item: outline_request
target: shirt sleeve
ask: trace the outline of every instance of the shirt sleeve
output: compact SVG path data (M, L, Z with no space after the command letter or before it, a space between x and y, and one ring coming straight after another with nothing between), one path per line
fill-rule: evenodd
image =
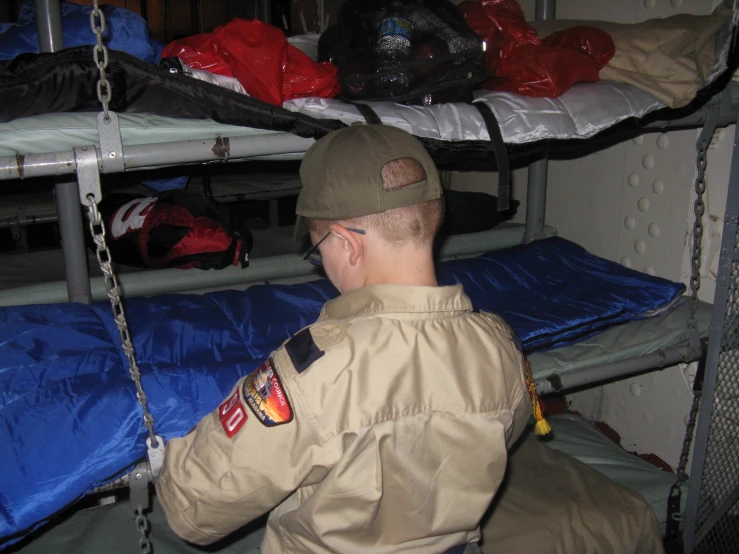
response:
M171 528L184 540L201 545L213 543L277 506L299 487L319 482L325 474L327 464L323 463L323 445L308 416L302 409L297 389L284 383L271 358L249 375L239 381L221 405L201 421L194 430L185 437L170 440L166 446L163 465L156 485L157 493Z

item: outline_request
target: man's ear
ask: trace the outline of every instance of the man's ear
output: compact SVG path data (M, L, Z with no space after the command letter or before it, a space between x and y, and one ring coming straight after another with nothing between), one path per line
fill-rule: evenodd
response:
M348 230L340 224L335 223L330 225L328 230L342 240L344 249L349 253L349 261L351 265L356 265L363 254L363 244L361 238L361 236Z

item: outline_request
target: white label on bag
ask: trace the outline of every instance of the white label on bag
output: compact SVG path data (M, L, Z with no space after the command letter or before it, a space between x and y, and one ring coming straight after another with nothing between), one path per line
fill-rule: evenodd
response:
M110 223L110 231L113 238L118 239L130 232L134 232L141 229L152 204L156 202L157 197L148 197L135 199L118 208L114 214Z

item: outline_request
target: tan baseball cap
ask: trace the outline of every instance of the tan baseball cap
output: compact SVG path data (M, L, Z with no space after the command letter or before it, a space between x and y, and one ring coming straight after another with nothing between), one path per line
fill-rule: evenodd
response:
M380 213L390 209L404 207L440 198L442 193L438 172L433 161L419 140L401 129L383 125L359 125L345 128L321 138L306 152L300 168L302 187L296 206L297 219L294 236L297 241L308 232L307 219L340 220ZM425 179L407 186L385 190L381 173L383 168L389 161L410 157L421 165L425 173Z

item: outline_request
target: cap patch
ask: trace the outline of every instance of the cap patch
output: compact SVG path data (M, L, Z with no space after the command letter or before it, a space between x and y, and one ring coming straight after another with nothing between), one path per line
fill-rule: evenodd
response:
M219 406L218 413L220 421L226 434L229 438L233 438L247 420L247 415L238 390L236 390L230 397Z
M314 340L309 328L305 328L298 333L285 344L285 348L297 372L301 373L326 353L319 349Z
M293 414L291 406L278 374L271 359L268 359L245 378L242 388L244 398L251 411L263 425L270 427L291 422L293 418Z

